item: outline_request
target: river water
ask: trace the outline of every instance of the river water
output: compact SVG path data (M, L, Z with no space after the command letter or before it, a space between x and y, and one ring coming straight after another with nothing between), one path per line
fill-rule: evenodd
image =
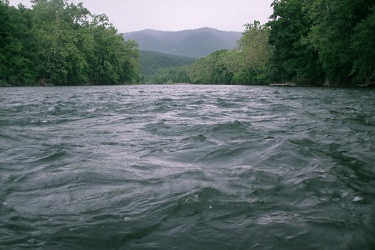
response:
M367 89L292 88L272 87L225 86L150 86L9 88L0 88L0 249L348 249L375 249L375 91Z

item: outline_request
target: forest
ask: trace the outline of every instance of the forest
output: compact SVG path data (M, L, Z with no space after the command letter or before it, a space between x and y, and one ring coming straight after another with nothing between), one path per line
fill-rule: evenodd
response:
M147 80L156 83L235 84L248 84L295 83L301 85L326 86L374 86L375 79L375 0L273 0L273 13L266 24L255 21L244 26L244 31L234 50L220 50L198 60L190 65L162 68ZM0 0L0 85L49 85L70 85L119 84L140 82L139 48L135 41L125 41L105 15L94 15L81 4L75 5L66 0L33 0L31 10L21 5L17 8L10 6L6 0Z
M109 21L105 14L97 15L93 14L81 4L75 5L65 0L32 0L32 8L30 9L22 5L17 8L9 5L8 1L0 0L0 85L84 85L107 84L120 84L137 82L139 77L139 56L138 45L132 41L125 41Z
M168 74L164 70L158 75L169 75L168 81L197 83L198 84L253 84L290 83L313 86L375 86L375 0L276 0L272 2L273 12L268 23L262 25L257 21L245 25L245 30L236 49L217 51L206 57L199 59L193 66L176 69L172 68Z
M168 74L172 67L173 68L181 68L186 65L191 65L197 60L194 58L174 55L168 54L152 51L144 51L140 50L140 73L141 77L140 82L147 84L159 84L168 83L168 77L160 77L160 73L161 74L167 70ZM174 73L175 77L181 80L181 77Z

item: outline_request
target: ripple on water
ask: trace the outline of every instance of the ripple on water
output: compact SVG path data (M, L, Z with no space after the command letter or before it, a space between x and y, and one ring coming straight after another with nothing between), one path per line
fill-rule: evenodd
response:
M375 187L373 162L375 158L374 116L374 93L354 89L284 88L231 86L134 86L43 88L8 88L2 90L0 117L0 226L2 234L0 245L10 249L29 248L64 249L174 249L297 249L303 246L307 249L371 249L375 248L374 207Z

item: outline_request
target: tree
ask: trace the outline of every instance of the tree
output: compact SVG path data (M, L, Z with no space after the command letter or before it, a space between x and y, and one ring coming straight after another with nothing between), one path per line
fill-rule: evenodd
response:
M353 35L351 38L351 48L356 56L353 62L353 69L351 73L354 77L356 82L367 85L375 83L375 49L374 51L375 43L375 37L374 33L375 27L375 5L371 10L371 14L369 14L367 18L363 19L354 29Z
M173 83L190 83L191 81L188 71L188 66L182 66L178 67L174 67L164 68L160 69L152 79L152 83L158 84Z
M38 47L37 51L39 71L39 79L59 85L74 84L86 84L90 83L90 77L91 69L88 62L94 55L93 50L94 40L89 28L88 20L91 16L90 12L81 5L76 6L65 1L61 0L33 0L33 31L38 42Z
M325 85L336 85L370 83L374 78L374 55L372 49L375 45L373 17L375 1L371 0L360 0L356 1L346 0L275 0L273 4L274 12L268 25L271 29L270 43L275 46L275 53L271 60L275 70L274 78L283 81L293 81L305 83L325 83Z
M33 68L32 57L29 52L32 48L27 40L31 38L28 22L28 12L23 5L20 5L18 10L14 7L9 6L8 1L0 1L0 81L1 81L13 84L17 83L28 84L33 81L35 74Z
M270 43L275 49L274 53L271 59L271 63L274 70L273 75L274 81L293 81L301 83L319 83L324 81L324 74L322 71L321 64L319 60L319 56L316 50L309 41L308 37L313 23L305 5L309 1L301 0L276 0L272 3L274 11L267 25L270 29Z
M189 76L193 83L206 84L230 84L232 81L233 73L230 68L229 64L227 64L225 59L231 51L225 50L221 50L212 53L206 57L200 59L191 66L189 70Z
M110 24L107 16L103 15L94 15L92 21L89 26L90 34L92 34L91 49L89 64L91 69L91 74L90 78L92 83L97 84L115 84L129 82L135 82L138 80L139 62L139 56L138 45L133 41L125 41L122 35L118 34L116 29Z
M362 81L372 74L368 67L373 65L365 63L366 58L372 54L368 47L375 47L374 38L374 33L366 31L371 27L371 17L375 3L370 0L360 0L356 1L344 0L316 0L308 4L310 15L315 21L310 33L310 38L311 42L318 52L321 63L327 77L327 83L332 84L351 84L357 81ZM373 62L374 58L369 60ZM364 67L364 70L359 68Z
M237 66L235 73L234 82L239 83L262 84L269 83L272 69L269 64L270 59L273 53L273 47L269 44L269 40L270 30L268 26L260 25L260 21L254 21L253 24L246 24L244 33L238 43L238 50L241 52L236 61L240 62Z
M139 68L138 64L138 45L133 41L125 41L109 21L105 15L93 15L81 4L75 5L67 0L32 0L32 9L28 9L21 5L17 8L11 7L4 1L0 1L0 61L0 81L13 84L18 83L22 84L39 82L43 84L50 83L57 85L100 84L117 84L137 81Z

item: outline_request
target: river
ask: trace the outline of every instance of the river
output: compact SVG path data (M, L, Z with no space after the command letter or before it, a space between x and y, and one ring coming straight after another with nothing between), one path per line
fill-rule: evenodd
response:
M251 86L219 86L175 85L165 86L136 86L0 88L0 249L245 249L375 249L375 90L365 89L257 87Z

